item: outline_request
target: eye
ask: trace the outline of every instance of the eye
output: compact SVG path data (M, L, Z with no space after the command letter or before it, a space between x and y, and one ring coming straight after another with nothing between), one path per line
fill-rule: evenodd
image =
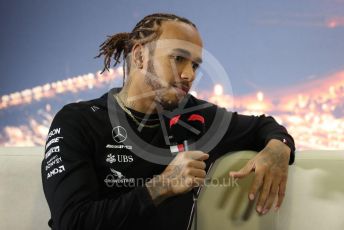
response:
M199 68L199 64L194 62L192 65L192 67L194 70L195 71Z
M173 58L176 62L180 62L184 61L184 57L176 55L177 56L173 56Z

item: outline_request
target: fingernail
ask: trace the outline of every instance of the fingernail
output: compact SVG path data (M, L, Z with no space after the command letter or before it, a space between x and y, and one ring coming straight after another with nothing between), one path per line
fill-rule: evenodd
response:
M254 200L254 194L251 193L249 196L250 201L251 200Z
M260 214L262 210L262 208L263 207L259 206L258 205L257 210Z
M268 211L268 209L264 209L263 214L266 214Z
M278 211L279 207L277 205L275 208L275 211Z

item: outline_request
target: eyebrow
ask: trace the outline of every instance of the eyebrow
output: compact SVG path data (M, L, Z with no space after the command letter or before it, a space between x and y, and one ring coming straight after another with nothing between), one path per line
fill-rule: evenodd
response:
M173 52L176 52L182 54L184 57L189 58L191 57L191 53L187 50L179 48L175 48L177 49L173 49ZM200 57L196 57L194 61L195 61L199 64L203 63L202 62L202 59Z

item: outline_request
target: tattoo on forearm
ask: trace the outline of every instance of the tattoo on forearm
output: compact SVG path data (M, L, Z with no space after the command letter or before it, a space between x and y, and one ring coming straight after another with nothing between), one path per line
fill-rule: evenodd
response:
M152 180L146 183L146 186L152 198L153 202L156 206L161 203L164 199L164 198L162 195L164 191L165 188L166 190L166 185L164 185L164 181L161 181L160 176L155 176L157 177L152 178Z
M146 182L146 186L148 190L149 191L155 205L159 204L167 197L162 194L166 194L166 191L169 191L171 188L171 180L175 179L181 172L182 171L182 167L180 165L176 165L170 172L167 172L167 175L160 175L153 177L147 184Z

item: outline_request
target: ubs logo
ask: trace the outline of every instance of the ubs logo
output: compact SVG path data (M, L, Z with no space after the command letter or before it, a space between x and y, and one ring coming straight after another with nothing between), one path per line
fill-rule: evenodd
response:
M132 155L116 154L111 154L111 153L107 155L106 162L107 162L111 164L116 162L123 163L129 163L134 161L133 157Z
M118 143L120 143L124 142L127 138L127 133L125 129L121 126L117 126L112 129L112 136L114 140Z

